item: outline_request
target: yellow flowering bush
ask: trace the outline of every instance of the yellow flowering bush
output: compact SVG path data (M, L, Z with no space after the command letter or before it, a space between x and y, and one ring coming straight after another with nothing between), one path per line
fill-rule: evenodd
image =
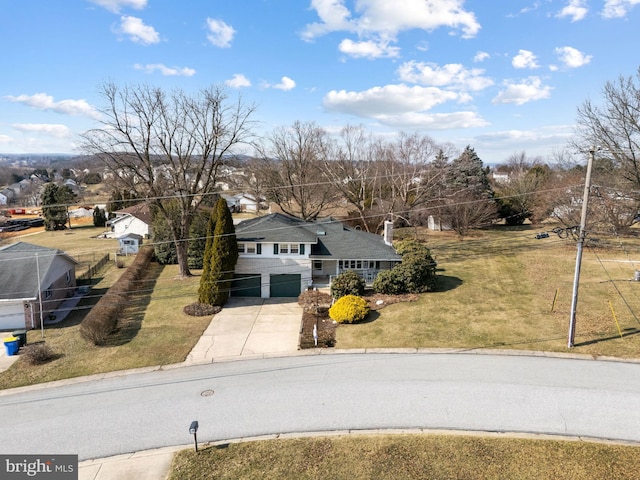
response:
M337 300L329 310L329 317L333 320L339 323L354 323L364 320L369 312L370 308L367 302L364 298L354 295L345 295Z

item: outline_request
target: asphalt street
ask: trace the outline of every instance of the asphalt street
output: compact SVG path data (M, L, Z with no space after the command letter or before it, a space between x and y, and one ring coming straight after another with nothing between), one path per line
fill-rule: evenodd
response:
M0 449L5 454L78 454L82 460L193 442L188 430L193 419L199 421L198 441L205 442L282 433L342 430L416 428L538 433L640 442L640 364L559 358L461 353L423 354L361 354L347 353L328 355L308 355L218 363L143 373L0 395Z

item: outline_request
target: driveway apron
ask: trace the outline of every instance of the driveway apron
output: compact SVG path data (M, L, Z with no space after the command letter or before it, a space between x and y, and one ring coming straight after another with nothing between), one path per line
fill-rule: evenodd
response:
M230 298L220 313L216 314L198 342L186 359L186 363L208 363L216 360L236 357L256 357L294 352L298 350L302 310L295 299L285 298L235 298Z

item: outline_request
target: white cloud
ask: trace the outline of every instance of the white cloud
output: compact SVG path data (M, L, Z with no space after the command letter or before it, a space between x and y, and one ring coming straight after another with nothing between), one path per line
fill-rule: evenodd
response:
M514 68L521 69L527 68L532 69L538 68L539 66L536 61L536 56L530 51L521 49L518 53L512 60L512 64Z
M447 64L443 66L439 66L433 63L426 63L413 61L409 61L401 65L398 70L399 76L402 81L437 87L448 86L465 90L478 91L493 85L493 81L487 77L483 77L484 70L480 69L466 69L462 64Z
M53 97L44 93L37 93L33 95L6 96L5 98L11 102L24 104L40 110L49 110L68 115L83 115L95 118L99 118L99 112L84 99L76 100L68 99L55 102Z
M142 71L151 74L158 71L165 76L185 76L189 77L193 76L196 72L196 70L191 68L185 67L168 67L162 64L149 64L143 65L139 64L135 64L134 69Z
M385 57L389 58L398 57L400 49L397 47L390 46L388 41L365 41L355 42L349 39L344 39L339 45L339 51L355 58L367 58L372 59Z
M208 41L215 46L222 48L227 48L231 46L231 43L236 32L233 27L221 20L217 19L207 18L207 23L209 32L207 36Z
M7 135L0 134L0 144L4 144L3 143L7 144L12 142L13 140L13 138Z
M399 128L411 128L415 127L428 128L432 130L440 130L479 127L487 126L489 123L478 115L476 112L462 111L463 112L439 113L432 114L413 112L397 115L380 115L375 118L382 124Z
M591 62L592 56L590 55L586 55L573 47L565 46L563 47L555 48L555 53L558 55L559 59L566 67L573 68L577 68L587 64Z
M491 102L495 104L507 104L512 103L518 105L522 105L531 101L543 99L550 97L551 87L542 85L540 78L534 76L515 84L509 81L505 82L505 89L500 92Z
M303 39L311 40L319 36L336 31L347 31L357 33L361 35L382 35L388 38L393 38L400 32L413 29L431 31L441 27L448 27L455 30L461 30L464 38L474 37L481 28L474 14L463 9L464 0L404 0L402 8L398 8L397 3L386 0L360 0L355 3L355 15L345 6L345 0L312 0L311 6L317 13L321 21L307 25L302 34Z
M570 0L568 5L563 8L557 15L557 17L571 17L571 21L574 22L584 19L589 10L585 5L585 0Z
M225 81L225 85L226 85L232 88L236 88L249 87L251 86L251 82L247 77L242 74L236 74L230 79Z
M457 93L433 87L409 86L402 84L371 88L362 92L346 91L331 91L323 98L323 104L328 110L341 112L368 118L377 118L381 116L404 114L429 110L435 106L448 101L456 100L460 97Z
M146 7L147 0L90 0L91 2L96 4L114 13L119 13L123 7L129 7L135 9L140 10Z
M617 18L624 17L635 5L640 4L640 0L606 0L604 7L601 14L605 18Z
M472 60L476 63L482 62L487 59L490 58L490 54L486 52L482 51L478 51Z
M67 137L71 136L71 132L67 126L60 124L40 124L28 123L26 124L13 124L12 127L17 130L25 132L44 134L60 138Z
M272 88L281 90L286 91L292 90L296 86L296 82L290 78L286 76L283 76L280 83L274 85L270 85Z
M151 26L145 25L141 19L133 16L122 16L120 20L120 26L118 32L129 36L133 42L148 45L160 42L160 37L157 31Z

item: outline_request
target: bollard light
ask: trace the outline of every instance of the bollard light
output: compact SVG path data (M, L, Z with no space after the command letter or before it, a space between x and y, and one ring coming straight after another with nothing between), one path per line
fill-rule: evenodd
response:
M199 426L198 421L192 421L190 426L189 429L189 433L194 435L194 441L195 451L198 452L197 435L197 431Z

